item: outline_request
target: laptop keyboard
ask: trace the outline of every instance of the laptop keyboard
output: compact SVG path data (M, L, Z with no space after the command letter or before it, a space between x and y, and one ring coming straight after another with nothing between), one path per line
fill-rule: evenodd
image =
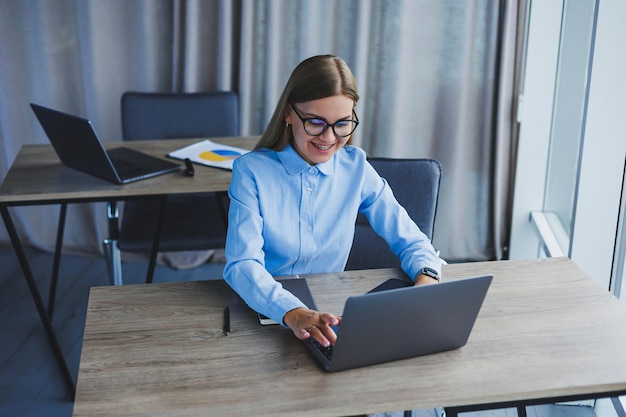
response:
M139 177L149 174L151 171L148 169L138 166L132 162L122 159L112 159L112 162L120 178Z
M333 352L334 352L334 346L330 345L327 347L322 346L320 343L313 339L312 338L312 342L323 355L329 360L331 360Z

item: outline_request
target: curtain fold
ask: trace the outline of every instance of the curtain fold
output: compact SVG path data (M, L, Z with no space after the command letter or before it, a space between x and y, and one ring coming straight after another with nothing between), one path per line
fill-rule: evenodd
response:
M508 259L510 230L513 203L512 192L514 188L515 164L515 157L517 148L518 128L516 117L520 83L521 61L526 15L526 2L514 3L502 1L501 10L501 15L499 56L497 61L498 73L496 104L493 109L495 116L493 143L492 201L491 215L493 231L493 251L496 259Z
M372 156L436 158L444 165L434 244L447 260L477 260L501 258L508 239L508 215L514 122L512 108L515 83L517 1L335 0L152 0L124 1L33 0L24 2L0 1L0 120L0 174L3 178L22 145L48 142L27 104L33 102L90 118L103 141L121 141L120 97L124 91L181 91L234 90L240 95L242 135L262 133L290 73L300 61L314 54L332 53L343 57L353 69L362 98L356 109L362 122L354 142ZM98 252L106 231L104 203L70 205L64 250ZM24 242L49 250L53 248L58 208L49 206L11 209ZM0 243L9 243L5 228L0 227Z

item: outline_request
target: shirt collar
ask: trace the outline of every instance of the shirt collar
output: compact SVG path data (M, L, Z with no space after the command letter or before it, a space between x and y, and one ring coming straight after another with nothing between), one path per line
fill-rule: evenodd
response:
M287 144L285 148L277 154L281 162L284 166L288 173L292 175L300 173L307 169L312 167L312 166L299 155L291 144ZM325 175L333 175L336 155L334 155L329 161L313 166L318 169L318 171Z

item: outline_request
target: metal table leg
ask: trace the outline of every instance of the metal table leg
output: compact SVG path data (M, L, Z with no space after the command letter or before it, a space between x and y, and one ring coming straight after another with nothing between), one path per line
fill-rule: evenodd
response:
M59 221L57 231L57 237L54 255L53 267L52 270L51 285L49 290L48 309L48 316L51 322L52 320L55 303L57 285L58 281L58 275L60 266L60 262L64 232L67 209L67 203L62 203L59 217Z
M487 405L483 407L479 406L457 407L448 407L444 408L445 417L458 417L459 413L478 411L488 410L496 408L510 408L510 406L515 406L518 417L527 417L527 413L526 406L521 404L505 404L507 405L495 406L491 406Z
M0 211L17 257L23 272L24 277L28 286L50 344L70 394L73 401L75 394L75 383L72 377L61 349L44 304L33 275L28 263L24 250L7 207L2 205Z
M160 241L165 215L168 197L166 195L161 197L160 202L159 210L157 220L157 227L155 233L151 250L148 269L146 279L146 283L153 283L153 278Z

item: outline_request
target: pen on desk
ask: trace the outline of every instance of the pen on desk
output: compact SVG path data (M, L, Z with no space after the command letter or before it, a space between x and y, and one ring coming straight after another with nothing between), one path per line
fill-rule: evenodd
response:
M226 306L224 310L224 315L223 330L225 335L229 335L231 329L230 328L230 311L229 306Z

